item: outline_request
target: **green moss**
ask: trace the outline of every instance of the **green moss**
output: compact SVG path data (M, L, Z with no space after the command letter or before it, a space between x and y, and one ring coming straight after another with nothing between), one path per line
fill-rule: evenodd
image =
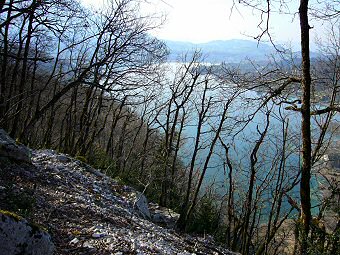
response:
M29 226L32 228L31 233L33 235L38 232L41 231L48 232L47 228L39 224L32 222L28 224L30 225Z
M18 145L22 145L22 144L19 139L20 138L16 138L15 143Z
M9 217L13 219L17 222L22 220L23 218L20 216L14 213L9 211L3 210L0 209L0 213Z
M112 179L118 183L116 184L122 185L126 185L127 184L125 180L124 180L118 176Z
M85 156L77 155L76 154L75 159L76 159L85 163L88 163L87 158Z
M39 224L32 222L27 223L27 225L31 227L31 234L32 236L36 233L41 231L48 232L47 228ZM17 222L22 221L24 218L13 212L12 212L5 210L1 210L0 208L0 213L7 216L11 218Z

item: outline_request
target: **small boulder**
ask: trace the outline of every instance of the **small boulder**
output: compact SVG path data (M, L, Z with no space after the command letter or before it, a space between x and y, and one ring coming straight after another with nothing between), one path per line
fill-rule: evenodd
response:
M132 192L129 196L133 198L134 209L138 212L137 213L146 219L151 219L151 215L149 210L147 198L141 193L137 191L136 192Z
M30 151L26 146L19 144L16 143L3 129L0 129L0 158L6 158L17 161L31 163L30 152Z
M179 216L179 214L168 208L162 207L157 204L153 203L149 203L149 208L151 215L151 221L155 223L163 226L169 228L174 228L177 220L178 220Z
M56 159L62 163L67 163L71 161L71 159L64 155L60 154L56 156Z
M54 248L50 235L46 232L42 230L38 227L28 223L26 220L16 215L9 212L4 211L0 211L0 255L14 255L18 254L35 255L49 255L53 254Z

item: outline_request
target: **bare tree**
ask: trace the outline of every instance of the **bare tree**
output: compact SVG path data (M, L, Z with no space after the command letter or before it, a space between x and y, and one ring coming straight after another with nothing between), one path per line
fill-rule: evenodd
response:
M301 54L301 79L300 81L302 94L301 97L302 106L298 109L301 114L302 161L302 165L300 170L301 174L300 187L301 215L302 228L301 237L301 254L307 254L308 250L308 237L312 218L311 213L311 189L310 185L311 179L311 173L313 161L312 149L311 126L311 88L312 82L311 75L310 52L310 43L309 32L312 27L309 22L311 14L309 12L310 5L308 0L301 0L299 8ZM255 38L259 40L264 36L268 36L274 44L270 30L270 19L271 15L275 15L274 11L275 7L274 1L267 1L263 4L257 1L247 1L240 1L246 5L259 11L261 15L259 27L261 30L260 34ZM333 1L328 1L324 6L324 13L328 14L321 17L335 17L339 13ZM287 4L285 1L280 1L281 7ZM315 11L318 6L317 4L313 6ZM334 112L334 108L328 110Z

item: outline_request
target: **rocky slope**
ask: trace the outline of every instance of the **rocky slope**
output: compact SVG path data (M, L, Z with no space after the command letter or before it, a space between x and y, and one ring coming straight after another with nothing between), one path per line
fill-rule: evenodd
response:
M0 208L6 210L14 210L25 216L29 220L46 228L50 234L55 246L55 254L177 254L234 254L214 244L212 240L186 235L179 235L173 230L157 225L150 220L160 220L170 224L172 215L159 208L153 204L153 210L149 210L147 202L145 197L131 188L120 184L80 161L71 158L66 155L57 153L51 150L32 150L31 155L32 164L27 162L15 163L11 160L1 159L0 190Z

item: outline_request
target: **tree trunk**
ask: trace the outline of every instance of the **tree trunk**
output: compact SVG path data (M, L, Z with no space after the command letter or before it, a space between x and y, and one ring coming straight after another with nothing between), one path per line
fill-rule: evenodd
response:
M310 66L309 43L309 31L310 27L308 23L308 0L300 0L299 15L300 19L301 37L302 66L302 78L301 82L302 92L302 105L301 109L302 121L301 125L302 139L302 156L301 179L300 186L301 208L302 233L301 238L301 254L307 254L307 247L308 249L307 239L310 227L311 215L310 187L311 169L311 139L310 116L310 89L311 85Z
M5 106L6 88L6 82L7 82L6 78L8 61L8 44L9 28L9 24L11 23L7 23L5 27L3 42L3 57L1 57L2 64L1 67L0 87L0 123L2 122L1 121L4 117L5 113ZM13 0L11 0L9 4L7 15L7 19L9 19L11 15L12 10ZM4 1L2 2L1 3L1 9L2 9L4 5Z
M249 226L251 217L253 200L253 196L254 188L256 184L256 165L258 161L258 159L257 154L263 142L268 130L270 122L269 115L269 111L267 114L266 121L266 125L264 131L260 133L260 138L257 140L255 145L250 156L251 165L250 166L251 172L248 185L249 185L247 196L245 204L245 211L243 227L242 234L241 239L242 237L242 254L248 254L249 252L251 234L249 230Z
M23 132L24 130L19 129L19 124L22 108L23 108L24 92L27 86L26 85L26 78L28 71L28 57L30 49L31 39L33 35L33 23L35 18L34 14L37 7L37 3L36 0L34 0L32 4L32 9L29 14L29 20L26 38L26 42L25 44L23 60L21 76L19 86L19 96L18 100L19 102L16 108L15 115L16 113L13 123L10 135L14 137Z

